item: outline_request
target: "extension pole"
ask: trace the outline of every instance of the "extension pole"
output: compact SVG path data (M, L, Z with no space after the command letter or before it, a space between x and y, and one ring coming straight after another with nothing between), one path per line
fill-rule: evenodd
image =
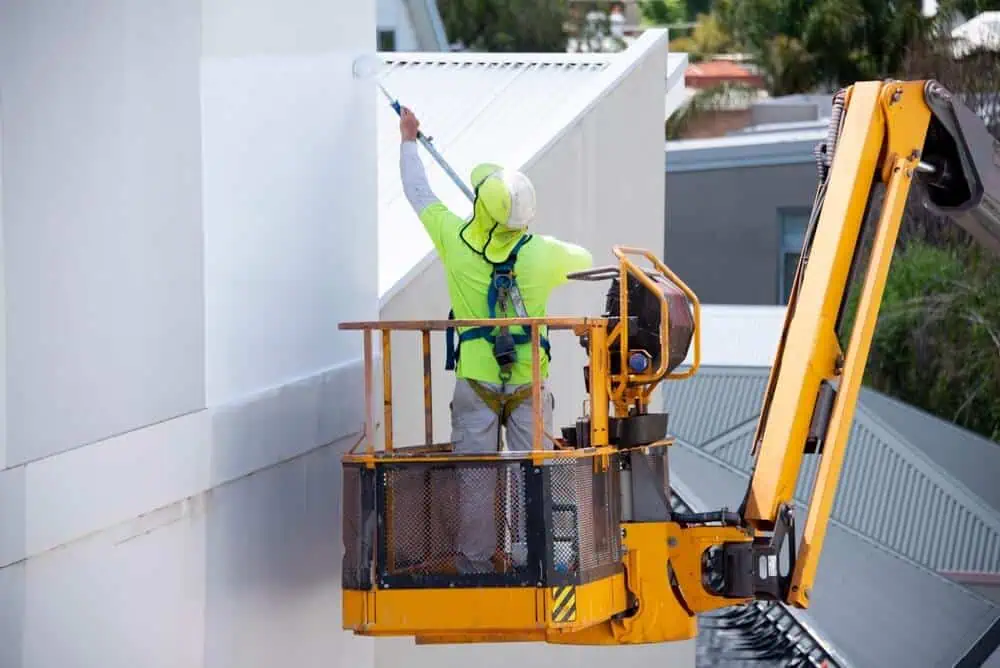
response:
M471 202L475 202L475 196L472 191L463 181L444 159L431 142L432 141L418 130L417 138L424 147L459 188L461 189ZM379 88L389 101L392 107L398 115L401 115L401 106L397 100L393 98L381 83L377 82Z

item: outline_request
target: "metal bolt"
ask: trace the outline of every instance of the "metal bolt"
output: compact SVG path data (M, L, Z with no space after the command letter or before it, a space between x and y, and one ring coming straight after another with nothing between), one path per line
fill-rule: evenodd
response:
M671 536L668 540L668 545L673 548L678 546L678 542L676 538L676 537Z

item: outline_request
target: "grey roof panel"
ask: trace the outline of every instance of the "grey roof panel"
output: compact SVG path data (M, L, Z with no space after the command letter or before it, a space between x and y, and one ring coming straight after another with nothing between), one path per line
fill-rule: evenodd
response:
M947 571L1000 572L1000 513L919 450L877 418L876 409L868 404L864 394L852 428L832 516L847 527L928 568ZM708 369L688 380L670 385L664 393L671 416L671 434L712 454L718 461L747 476L753 470L750 449L767 371L756 369ZM795 496L800 503L807 503L819 458L809 455L803 461ZM951 442L949 434L957 429L941 421L944 431L936 437ZM992 469L994 481L999 469Z
M767 369L752 369L702 368L693 378L665 384L662 391L670 417L671 432L689 442L701 445L713 438L754 418L760 411L763 394L766 388L768 373Z
M1000 608L949 580L879 547L839 524L833 523L829 528L810 608L801 614L847 661L856 666L952 666L1000 616ZM680 442L671 451L671 475L697 491L702 501L714 507L737 507L745 492L748 476L690 445Z
M1000 485L996 482L1000 474L1000 445L969 431L947 423L927 413L878 392L863 387L861 394L862 405L869 409L910 443L917 447L940 467L950 472L973 492L1000 512Z

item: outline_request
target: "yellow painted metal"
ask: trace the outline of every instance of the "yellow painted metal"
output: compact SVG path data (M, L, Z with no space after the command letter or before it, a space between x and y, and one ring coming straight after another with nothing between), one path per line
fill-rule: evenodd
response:
M589 329L590 355L589 382L591 394L590 406L591 414L591 445L595 447L606 447L609 443L608 421L609 417L609 382L608 378L609 362L609 357L606 326L593 326Z
M752 536L749 532L737 527L708 526L682 527L675 523L665 523L670 543L670 560L685 606L694 613L704 612L746 602L751 599L719 597L708 592L702 584L702 555L709 547L729 543L743 543L752 541Z
M370 455L362 453L346 454L342 457L342 464L366 464L404 462L410 464L418 464L472 462L514 462L526 459L539 459L543 461L591 458L616 453L617 449L611 446L604 446L599 448L590 448L551 450L536 453L529 451L508 451L501 453L463 454L452 454L448 451L438 453L431 450L421 453L423 448L406 450L407 455L400 453L401 448L396 448L394 452L376 452Z
M696 295L687 285L650 251L626 246L613 246L613 252L619 261L619 322L609 333L606 344L610 346L616 341L623 342L619 347L620 373L610 379L609 396L615 407L615 414L620 417L628 414L629 408L636 404L645 406L654 390L663 379L676 380L690 377L696 372L700 364L700 303ZM625 344L628 340L629 297L627 280L630 275L655 295L660 303L660 364L656 370L645 374L629 374L627 361L629 350ZM662 276L675 284L691 302L694 328L693 335L694 353L691 367L685 371L667 373L669 358L669 308L666 298L653 280L627 256L644 256Z
M619 573L586 584L547 588L509 587L426 589L382 589L344 592L344 627L359 635L386 636L406 635L423 638L423 642L475 642L520 640L524 635L544 640L547 633L561 639L594 625L603 623L626 608L625 576Z
M744 518L759 529L772 529L781 505L790 502L796 485L815 402L822 381L835 379L842 354L836 335L836 320L847 286L850 269L873 179L878 170L885 120L880 112L881 82L857 83L852 90L831 171L830 181L808 261L808 268L801 277L801 290L788 306L779 354L772 369L755 440L757 458L744 509Z
M630 609L626 615L609 620L605 623L578 631L547 634L547 642L556 644L601 645L641 644L687 640L697 635L697 624L695 616L684 608L672 591L667 570L669 524L655 523L624 523L622 527L625 536L627 587L635 603L635 609Z
M869 266L861 292L837 394L825 438L825 444L807 515L788 602L799 607L807 607L810 591L815 578L854 414L893 252L910 188L924 142L931 112L924 102L922 85L908 83L888 86L883 90L880 102L889 127L886 158L889 167L884 173L888 184L876 230Z

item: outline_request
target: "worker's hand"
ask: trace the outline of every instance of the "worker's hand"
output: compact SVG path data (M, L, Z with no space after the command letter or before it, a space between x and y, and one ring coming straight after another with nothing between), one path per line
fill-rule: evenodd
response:
M400 122L400 131L402 141L416 141L419 130L419 121L413 113L406 107L401 107Z

